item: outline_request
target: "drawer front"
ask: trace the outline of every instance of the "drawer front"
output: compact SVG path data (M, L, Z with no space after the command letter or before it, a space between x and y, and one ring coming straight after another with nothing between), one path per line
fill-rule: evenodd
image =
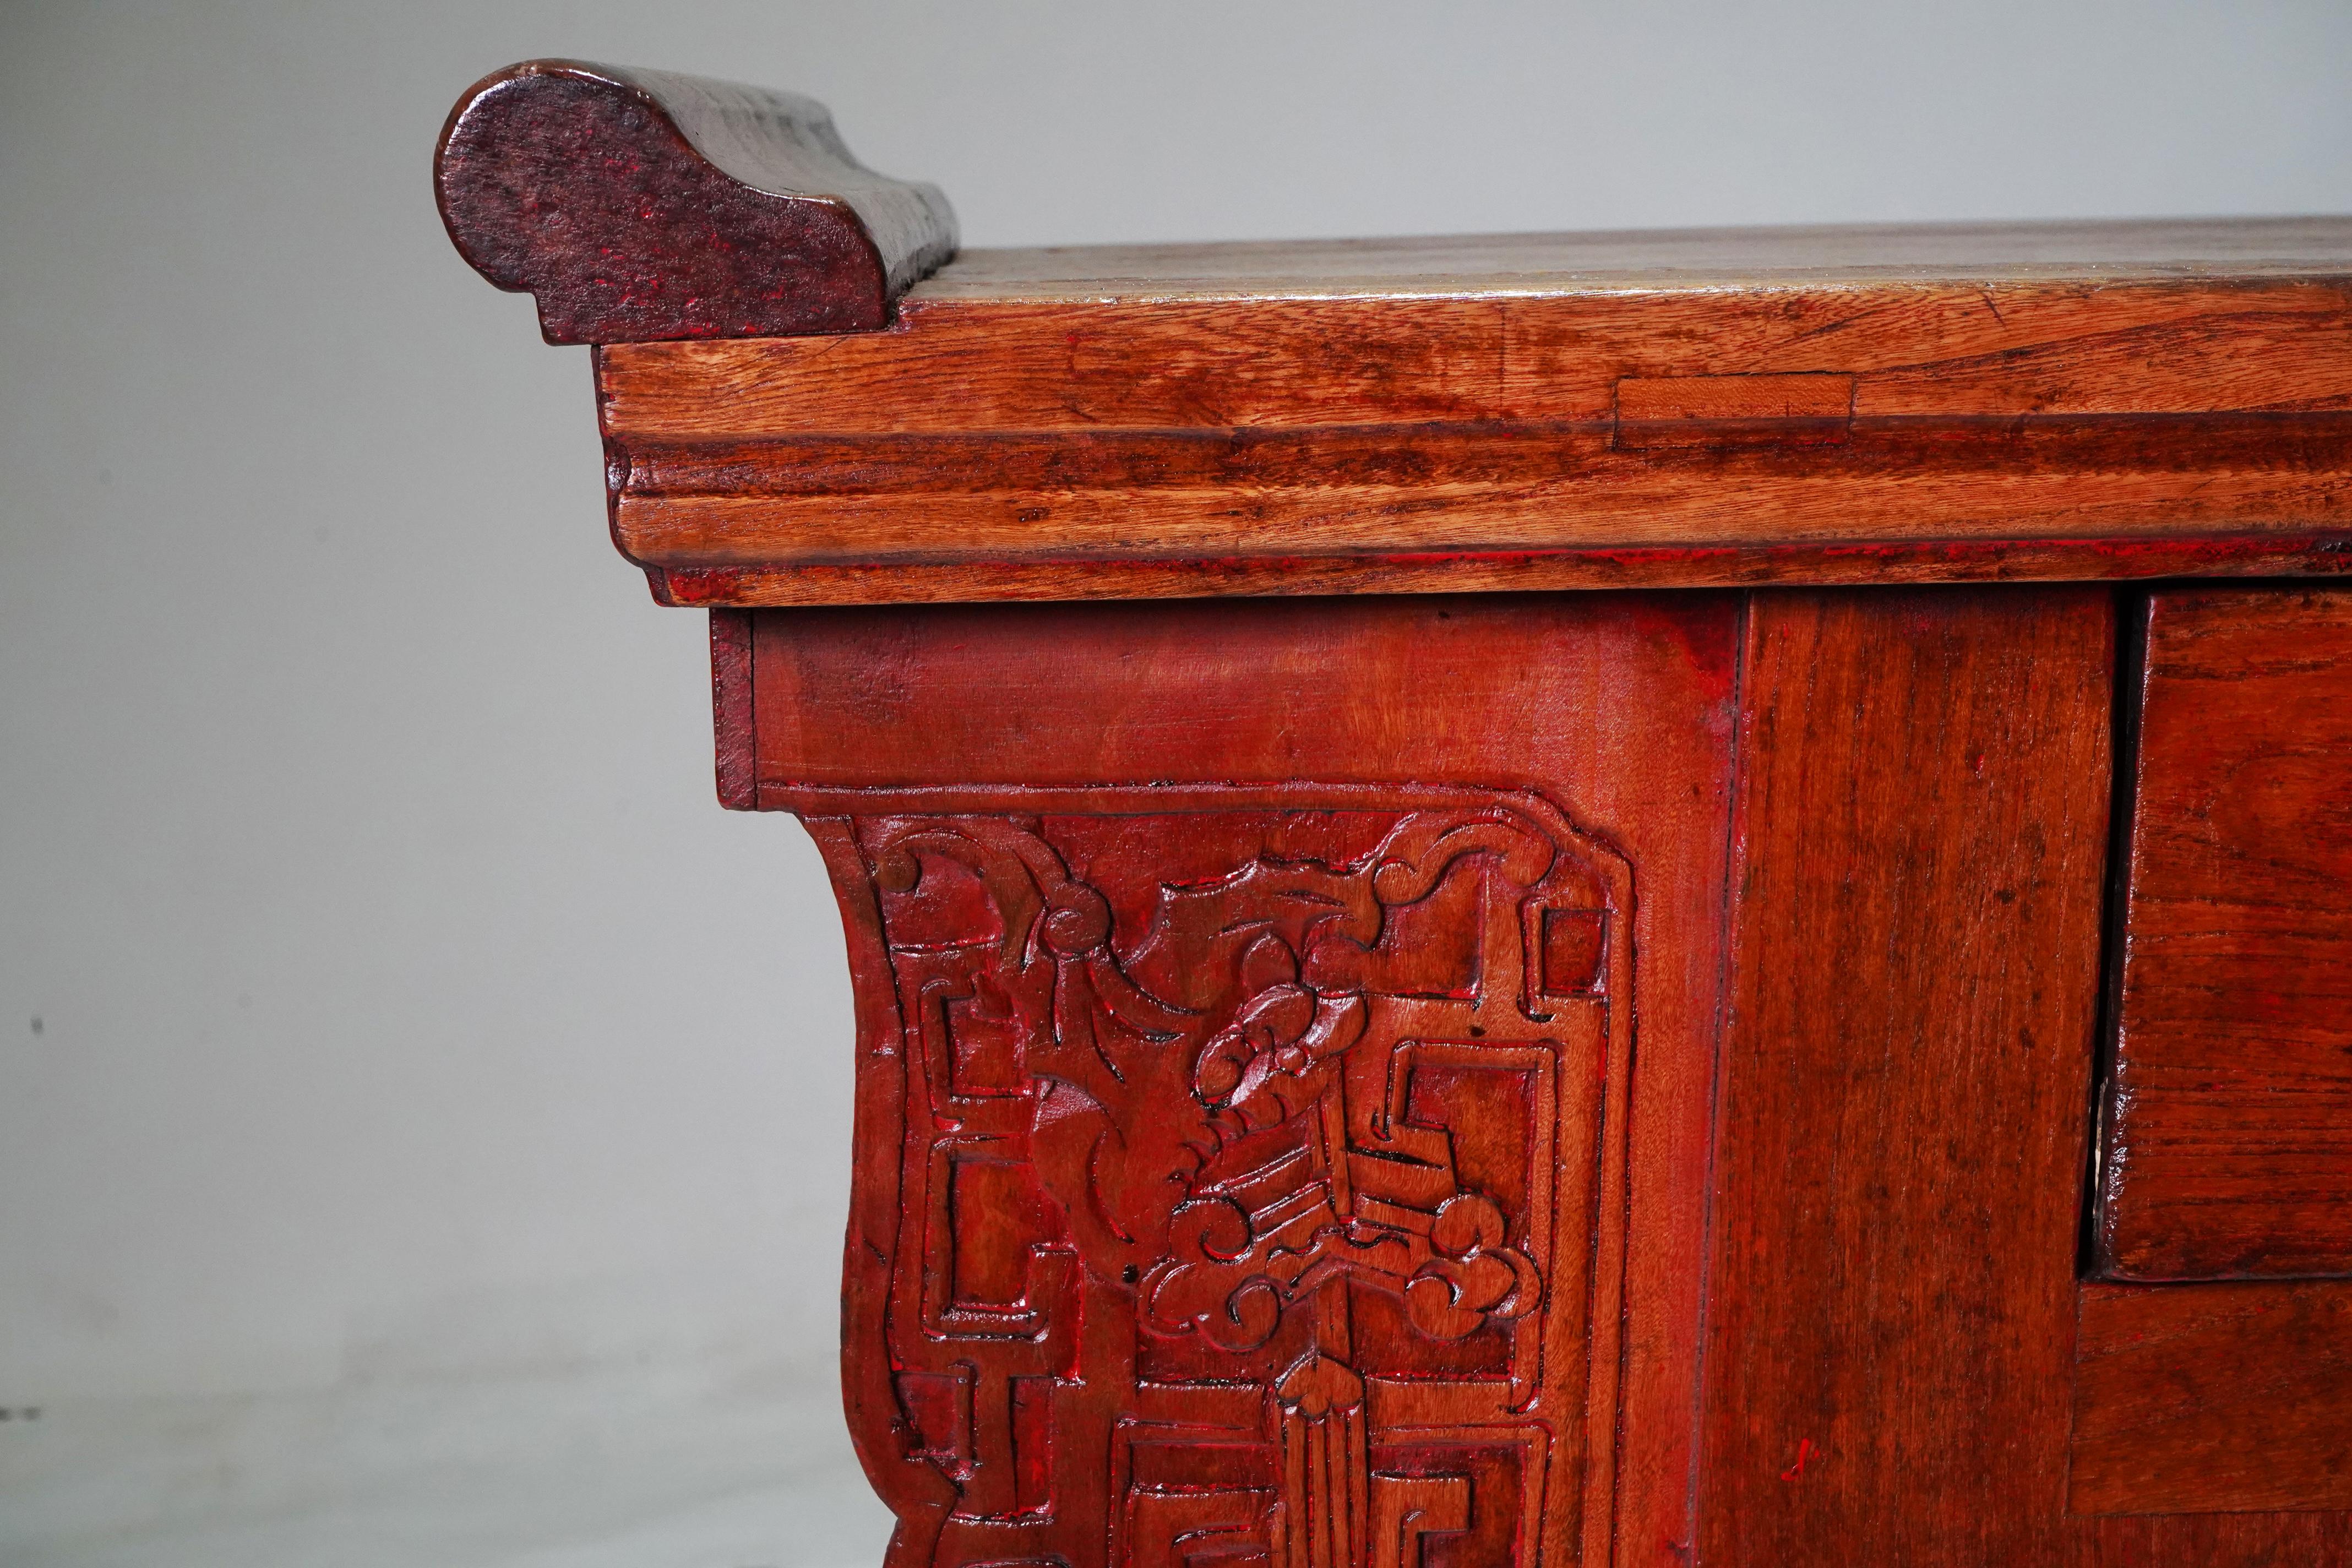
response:
M2204 1514L2352 1508L2352 1282L2264 1280L2156 1286L2087 1284L2079 1299L2074 1408L2070 1455L2069 1507L2075 1514Z
M2095 1239L2101 1273L2129 1281L2352 1275L2352 593L2257 589L2158 593L2148 609L2122 949L2116 1058L2105 1097Z

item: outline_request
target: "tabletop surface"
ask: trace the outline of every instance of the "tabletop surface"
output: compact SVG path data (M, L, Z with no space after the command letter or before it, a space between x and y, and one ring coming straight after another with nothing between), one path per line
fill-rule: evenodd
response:
M1525 295L1890 282L2334 278L2352 275L2352 216L1664 230L968 249L910 291L909 300L1042 301Z

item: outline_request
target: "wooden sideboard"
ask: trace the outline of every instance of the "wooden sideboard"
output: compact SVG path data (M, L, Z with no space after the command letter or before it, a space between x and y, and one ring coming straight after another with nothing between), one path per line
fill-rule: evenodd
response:
M437 170L450 234L492 282L535 294L550 342L592 343L615 542L664 602L710 613L720 799L802 818L831 868L858 1007L856 1181L845 1256L843 1373L852 1437L898 1524L890 1568L1533 1568L1539 1564L2306 1564L2352 1563L2352 219L1801 230L962 251L944 196L860 168L811 101L649 72L541 60L488 78L452 113Z

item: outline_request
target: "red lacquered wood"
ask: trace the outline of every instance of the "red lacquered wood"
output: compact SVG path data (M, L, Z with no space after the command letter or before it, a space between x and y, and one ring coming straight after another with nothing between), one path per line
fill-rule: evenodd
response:
M1729 1014L1719 1087L1698 1561L1727 1563L2042 1564L2070 1560L2064 1520L2070 1351L2106 832L2112 614L2105 593L2052 590L1757 595L1748 633Z
M2301 1511L2261 1514L2221 1513L2105 1518L2074 1521L2075 1562L2088 1568L2331 1568L2352 1564L2352 1513Z
M2352 1508L2352 1282L2314 1281L2160 1287L2088 1286L2081 1297L2070 1484L2071 1508L2079 1514L2194 1513Z
M2179 572L2334 574L2352 546L2352 221L2324 219L1558 236L978 252L953 262L954 219L938 191L875 175L848 157L822 107L790 95L578 61L536 60L485 79L452 111L436 167L442 210L457 247L495 283L535 293L550 341L594 342L615 540L665 603L718 605L2138 576Z
M1135 258L1164 271L1034 281L976 255L909 294L897 330L824 345L780 340L615 346L598 356L618 542L674 603L740 604L2136 576L2183 571L2334 573L2352 538L2352 225L2306 222L2060 231L2136 258L2064 269L2021 258L2051 233L1955 230L1947 255L1899 268L1855 262L1856 236L1749 237L1777 266L1572 271L1579 237L1553 237L1552 270L1528 270L1527 241L1459 242L1442 277L1396 273L1409 247L1272 252L1252 290L1181 281L1203 262L1173 247Z
M961 467L943 459L909 489L892 486L917 460L899 449L956 445L884 437L856 455L866 473L827 494L772 493L751 482L683 477L677 447L650 454L684 489L615 493L614 535L665 603L741 605L1901 582L2094 580L2202 574L2337 575L2352 557L2352 426L2334 412L2215 432L2179 419L1872 427L1823 446L1738 437L1626 449L1590 432L1530 431L1519 447L1550 472L1520 483L1454 479L1444 470L1478 439L1384 430L1347 432L1313 456L1315 476L1284 487L1244 478L1189 488L1157 478L1139 487L1091 483L1084 471L1110 440L1009 436ZM1036 488L971 489L1043 439L1066 450L1047 456L1055 475ZM1430 467L1402 480L1364 477L1350 467L1349 447L1379 450L1383 466L1438 447ZM783 442L760 466L795 477L802 444ZM1181 469L1183 443L1165 441L1160 469ZM635 458L621 443L612 472L635 472Z
M753 809L756 804L753 728L752 617L747 611L715 610L710 616L714 731L716 739L716 785L720 804L731 809Z
M2329 697L2352 627L2336 595L2274 584L2158 594L2126 865L2109 864L2116 625L2111 591L2020 582L2340 574L2352 557L2352 220L2328 219L1150 247L948 254L945 202L857 168L803 100L541 61L486 81L452 119L441 166L444 214L467 257L594 353L615 540L665 603L710 606L719 797L803 817L834 879L858 1005L858 1106L842 1358L852 1434L898 1525L892 1568L1347 1568L1836 1563L2119 1568L2352 1564L2337 1284L2082 1284L2095 1017L2121 1021L2093 1265L2151 1275L2332 1271L2352 1258L2337 1007L2344 731ZM2120 886L2118 997L2100 997L2104 902Z
M1688 1542L1705 1143L1721 915L1737 601L1624 598L769 613L754 617L759 802L810 819L843 889L862 1016L860 1145L845 1348L855 1429L877 1488L902 1517L896 1563L1162 1561L1170 1532L1211 1531L1221 1552L1298 1563L1418 1562L1417 1536L1480 1562L1608 1562L1615 1542ZM1287 1465L1309 1451L1337 1466L1310 1484ZM1330 1521L1373 1536L1352 1555L1331 1543Z
M1613 436L1621 423L1671 423L1819 437L1819 426L1894 419L2342 411L2352 406L2352 344L2344 332L2352 268L2352 220L2294 230L2312 258L2292 268L2239 269L2191 258L2228 247L2235 226L2214 224L2168 237L2182 252L2090 278L2057 278L1996 259L1977 269L1902 277L1866 268L1695 280L1659 270L1629 278L1462 276L1452 292L1321 279L1317 291L1184 297L1148 278L1108 280L1093 294L1045 298L953 289L956 268L909 295L898 330L835 345L781 341L618 345L602 356L614 433L649 440L1046 430L1344 429L1395 425L1562 425Z
M2118 1035L2105 1108L2105 1145L2096 1237L2103 1271L2120 1279L2211 1279L2352 1274L2352 713L2343 696L2352 668L2352 595L2272 589L2161 591L2148 607Z
M898 296L955 251L955 217L937 188L891 180L862 167L848 154L822 104L795 95L668 73L544 58L515 65L477 82L451 111L436 160L436 194L450 237L465 258L499 288L533 293L550 343L599 343L854 331L883 327Z
M1163 560L1121 558L1113 563L1121 598L1286 597L1419 592L1442 588L1477 593L1774 584L1856 585L2116 581L2165 577L2337 576L2352 566L2352 534L2294 532L2253 535L2221 534L2167 540L2087 538L1972 542L1435 552L1369 559L1228 556ZM646 569L657 603L683 606L1063 601L1102 597L1098 563L973 561L945 569L917 563Z

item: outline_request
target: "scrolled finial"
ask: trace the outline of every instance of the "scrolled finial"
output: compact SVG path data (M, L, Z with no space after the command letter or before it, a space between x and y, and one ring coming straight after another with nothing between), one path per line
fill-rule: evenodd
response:
M890 180L855 162L822 105L805 97L683 76L557 58L516 64L475 84L451 110L436 159L439 209L460 254L496 286L535 296L545 338L555 344L808 335L873 330L887 325L897 297L955 254L954 213L936 186Z

